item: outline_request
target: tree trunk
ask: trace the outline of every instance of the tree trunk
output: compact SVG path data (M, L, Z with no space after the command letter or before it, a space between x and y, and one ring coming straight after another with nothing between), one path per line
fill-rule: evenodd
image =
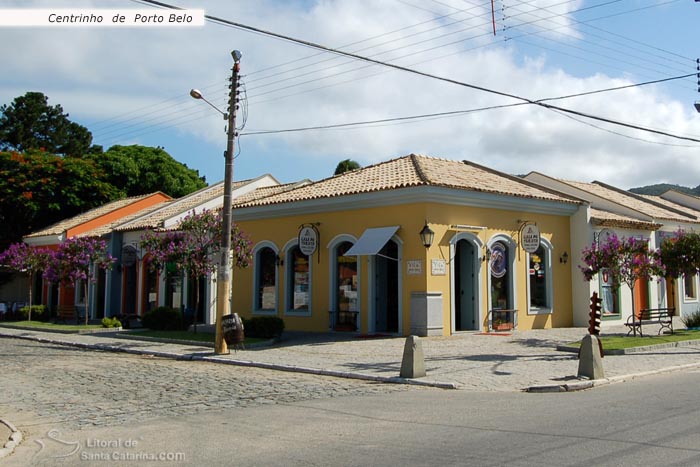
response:
M85 316L84 323L87 327L88 323L89 303L89 287L90 283L89 278L85 280Z
M34 272L32 271L29 276L29 302L28 321L32 322L31 321L32 311L32 293L34 276Z

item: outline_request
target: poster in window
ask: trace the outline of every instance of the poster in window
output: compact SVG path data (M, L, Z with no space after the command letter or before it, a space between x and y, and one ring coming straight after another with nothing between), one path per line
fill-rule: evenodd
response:
M507 268L507 254L505 245L497 241L491 248L491 252L490 261L489 265L492 277L496 278L500 278L506 275Z
M262 309L275 309L275 286L267 286L263 287L262 294Z

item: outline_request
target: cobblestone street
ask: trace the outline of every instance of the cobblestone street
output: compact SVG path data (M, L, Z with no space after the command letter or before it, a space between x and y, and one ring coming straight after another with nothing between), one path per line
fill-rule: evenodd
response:
M18 426L37 425L59 425L70 430L90 426L112 426L160 417L172 417L212 410L347 396L422 389L416 387L368 382L355 380L191 361L179 361L150 357L91 351L15 339L0 338L2 377L0 381L0 414L7 416Z

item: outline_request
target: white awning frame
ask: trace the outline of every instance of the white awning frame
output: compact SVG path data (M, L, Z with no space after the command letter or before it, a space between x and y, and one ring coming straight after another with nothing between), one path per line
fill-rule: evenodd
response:
M378 253L398 230L401 226L390 226L388 227L370 228L365 230L358 240L343 256L352 256L375 255L398 261L398 258L392 258Z

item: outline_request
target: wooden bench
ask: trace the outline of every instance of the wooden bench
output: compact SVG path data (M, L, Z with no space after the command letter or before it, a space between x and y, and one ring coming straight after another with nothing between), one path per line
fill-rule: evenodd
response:
M643 337L642 328L643 325L655 324L660 326L658 333L659 336L665 328L673 335L673 325L672 318L675 313L675 308L656 308L654 309L643 309L638 312L630 316L625 324L629 329L627 336L634 332L635 336L638 329L639 335Z

